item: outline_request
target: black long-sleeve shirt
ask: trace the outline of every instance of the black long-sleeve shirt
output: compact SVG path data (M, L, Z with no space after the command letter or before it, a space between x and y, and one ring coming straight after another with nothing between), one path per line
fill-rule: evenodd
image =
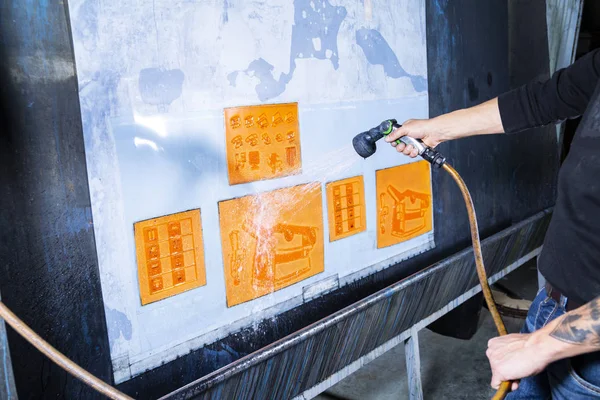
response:
M505 132L512 133L541 126L584 115L574 136L569 153L559 172L556 203L539 262L540 271L553 286L575 302L582 304L590 301L600 295L600 49L581 58L572 65L555 73L551 79L545 82L533 82L499 96L498 101L501 117Z

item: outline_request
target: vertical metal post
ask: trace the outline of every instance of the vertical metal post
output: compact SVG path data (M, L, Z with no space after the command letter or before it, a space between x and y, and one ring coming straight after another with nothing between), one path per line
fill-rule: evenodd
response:
M17 400L17 395L12 368L12 366L4 320L0 319L0 399Z
M407 373L409 393L409 400L423 400L423 394L421 381L420 358L418 338L418 331L414 330L409 338L404 342L406 363L407 367Z

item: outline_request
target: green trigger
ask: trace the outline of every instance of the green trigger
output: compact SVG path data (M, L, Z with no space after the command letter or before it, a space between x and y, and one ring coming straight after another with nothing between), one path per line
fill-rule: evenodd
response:
M386 131L382 132L385 137L393 131L394 123L390 120L388 120L389 124L388 130L387 128ZM395 141L396 145L400 144L401 142L399 139Z

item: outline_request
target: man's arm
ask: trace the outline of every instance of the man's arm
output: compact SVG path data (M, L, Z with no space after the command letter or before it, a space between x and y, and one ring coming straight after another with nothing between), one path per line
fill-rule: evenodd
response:
M596 50L587 54L568 67L558 71L548 80L544 82L533 82L503 94L498 97L500 112L502 116L503 125L507 133L515 133L528 129L547 125L580 116L585 112L600 78L600 50Z
M549 364L557 360L600 350L600 296L592 301L550 322L543 328L530 334L512 334L491 339L488 343L487 355L492 369L492 387L497 388L502 381L516 380L539 373Z
M395 141L402 136L408 136L422 140L428 146L433 148L443 142L475 135L503 133L504 132L497 99L495 98L474 107L459 110L430 119L424 120L406 120L401 127L385 137L386 141L391 143L400 152L413 157L417 156L416 150L410 146L406 147L404 143L396 145Z
M427 120L409 120L384 139L394 145L398 138L407 135L421 140L432 148L445 141L483 134L504 133L512 133L557 122L583 114L600 79L600 49L586 55L570 66L555 73L552 78L544 82L533 82L510 91L477 106L456 111ZM406 147L403 142L395 147L400 152L415 157L418 153L410 146Z
M597 298L583 306L567 314L559 321L550 334L551 337L564 342L579 345L593 346L596 350L600 348L600 297Z

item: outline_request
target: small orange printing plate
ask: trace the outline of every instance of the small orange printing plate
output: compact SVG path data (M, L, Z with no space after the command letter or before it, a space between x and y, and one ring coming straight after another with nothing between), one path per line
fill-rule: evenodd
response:
M263 105L228 108L224 110L226 141L226 147L229 181L231 185L276 178L301 173L300 135L298 120L298 103L283 104Z
M324 271L324 253L322 199L321 183L317 182L219 202L220 227L225 277L227 303L229 307L257 298L289 286Z
M189 211L160 217L135 223L134 228L140 290L142 306L206 284L200 210Z
M329 183L326 185L329 229L329 236L331 242L340 239L362 232L366 230L366 215L364 185L364 181L362 175Z
M424 160L391 168L376 171L376 186L378 223L377 230L377 247L382 248L403 242L428 232L432 230L432 202L430 164Z

